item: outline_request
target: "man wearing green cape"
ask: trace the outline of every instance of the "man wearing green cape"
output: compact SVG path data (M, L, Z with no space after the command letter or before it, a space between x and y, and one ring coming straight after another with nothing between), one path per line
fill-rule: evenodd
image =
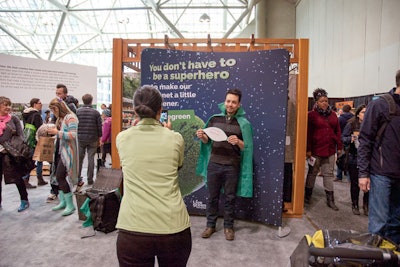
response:
M196 135L201 141L199 158L196 170L196 174L205 178L208 190L207 213L207 223L206 228L202 234L202 238L209 238L216 230L216 223L218 215L219 197L222 191L225 197L224 216L224 232L226 240L230 241L234 240L234 204L236 196L245 197L252 197L253 193L253 130L249 121L244 117L245 113L240 104L242 92L238 89L229 89L226 94L225 102L218 105L222 113L213 115L206 123L205 128L210 127L216 127L224 131L228 137L225 141L214 141L201 129L197 130Z

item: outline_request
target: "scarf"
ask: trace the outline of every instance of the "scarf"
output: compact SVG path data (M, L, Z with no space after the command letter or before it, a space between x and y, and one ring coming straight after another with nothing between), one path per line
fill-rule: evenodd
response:
M328 117L331 113L331 108L329 105L328 108L325 110L321 109L316 103L314 106L314 110L316 111L323 116Z
M6 127L6 124L11 120L11 116L10 114L6 114L8 115L0 116L0 136L3 135L3 132Z

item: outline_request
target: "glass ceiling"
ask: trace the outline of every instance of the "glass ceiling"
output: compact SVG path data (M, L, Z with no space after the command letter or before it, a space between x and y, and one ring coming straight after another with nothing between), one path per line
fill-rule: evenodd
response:
M261 0L100 0L0 0L0 52L5 54L93 66L98 67L98 77L110 77L112 72L112 48L113 38L134 39L148 39L152 38L163 39L167 34L169 38L207 38L207 33L213 38L236 38L254 20L254 6Z

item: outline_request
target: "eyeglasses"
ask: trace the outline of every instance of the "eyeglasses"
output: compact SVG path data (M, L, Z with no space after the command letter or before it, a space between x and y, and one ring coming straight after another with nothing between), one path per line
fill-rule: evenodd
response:
M36 104L43 104L41 102L37 102Z

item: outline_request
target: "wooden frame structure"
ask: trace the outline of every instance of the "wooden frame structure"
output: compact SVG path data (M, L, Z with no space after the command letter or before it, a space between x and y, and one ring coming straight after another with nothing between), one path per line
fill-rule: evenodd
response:
M122 129L122 105L123 71L124 67L128 67L136 71L140 72L141 66L141 53L144 48L157 48L209 52L240 52L277 49L287 49L290 54L290 64L295 66L297 76L296 107L296 129L295 136L296 140L294 156L292 190L292 203L285 203L285 206L288 211L283 214L284 217L301 217L303 213L304 189L305 168L307 116L308 98L308 69L309 43L308 39L269 39L259 38L211 39L210 37L202 39L169 39L167 36L163 39L113 39L113 46L112 87L112 143L115 143L116 136ZM116 147L112 145L112 168L120 168L120 161L117 152Z

